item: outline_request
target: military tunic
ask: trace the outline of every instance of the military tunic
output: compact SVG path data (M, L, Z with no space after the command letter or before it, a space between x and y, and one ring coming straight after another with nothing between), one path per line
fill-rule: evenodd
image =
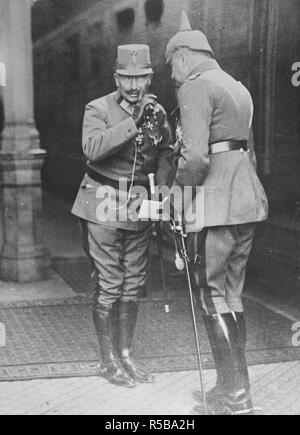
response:
M243 311L241 296L244 284L246 266L252 245L255 223L265 220L268 214L268 204L264 190L257 176L255 152L250 137L253 113L253 105L251 97L247 89L220 68L216 60L208 60L197 67L181 88L178 96L180 109L180 127L178 131L182 137L175 184L182 186L203 186L204 208L196 212L204 214L203 232L197 232L203 228L193 229L192 225L189 239L192 256L195 261L195 281L201 293L202 308L209 314ZM249 152L242 150L210 154L210 145L225 141L249 141Z
M126 190L120 191L116 187L121 178L127 181L127 186L133 185L148 188L148 173L155 173L157 185L167 185L173 166L173 155L172 138L165 111L160 104L156 106L154 119L146 120L138 129L132 117L133 108L121 96L121 92L117 91L104 97L91 102L86 107L83 125L83 152L87 159L88 172L82 182L72 212L82 220L85 237L85 248L90 258L97 281L95 299L96 303L109 306L120 298L125 301L136 301L145 284L149 244L152 223L130 220L130 206L136 197ZM100 204L106 199L99 193L107 185L114 195L110 195L108 203L109 212L104 214Z
M91 102L86 107L83 124L83 134L82 141L84 154L88 160L87 167L104 178L108 185L110 180L116 184L121 179L126 179L128 188L133 178L134 185L148 187L148 173L156 173L156 185L166 185L170 182L173 166L173 154L172 137L166 114L162 106L157 105L156 125L152 122L144 124L138 129L132 117L132 108L121 96L120 92L118 91ZM99 223L104 223L97 212L102 198L97 198L97 192L103 184L94 180L86 174L81 184L72 212L77 216L90 222ZM140 222L132 222L129 218L120 220L105 220L105 225L136 231L146 228L147 224ZM110 201L112 210L125 204L128 196L126 192L116 192L116 202Z

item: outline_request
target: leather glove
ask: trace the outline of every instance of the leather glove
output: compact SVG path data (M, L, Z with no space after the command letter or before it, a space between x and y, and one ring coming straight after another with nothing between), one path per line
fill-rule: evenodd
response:
M132 116L135 122L139 128L142 123L144 118L145 110L148 110L150 106L151 107L154 108L157 103L157 97L153 94L146 94L142 99L142 100L138 102L135 106L134 111Z

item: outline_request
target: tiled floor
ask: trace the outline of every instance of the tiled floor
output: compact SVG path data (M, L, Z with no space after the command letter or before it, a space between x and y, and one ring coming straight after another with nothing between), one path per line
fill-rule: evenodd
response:
M25 382L1 383L0 404L0 415L129 415L196 415L199 411L199 377L196 371L168 373L156 375L156 384L148 385L139 385L131 390L113 386L103 379L93 377L50 380L41 380ZM294 362L282 364L254 366L250 368L254 403L262 408L259 413L265 415L294 415L300 413L300 362ZM205 375L205 385L207 390L212 387L215 379L215 374L213 370L206 370Z

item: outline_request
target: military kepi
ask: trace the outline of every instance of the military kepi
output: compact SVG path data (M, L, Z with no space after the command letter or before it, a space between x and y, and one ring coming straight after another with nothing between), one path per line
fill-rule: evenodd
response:
M150 50L148 45L141 45L138 44L134 45L123 45L118 47L118 55L116 68L116 72L121 75L132 76L136 76L152 74L153 70L151 66L150 54Z
M214 53L204 33L199 30L192 30L188 17L185 11L183 11L181 21L180 30L169 42L167 46L166 53L166 60L168 64L170 62L175 51L182 47L188 48L192 50L210 52L214 57Z

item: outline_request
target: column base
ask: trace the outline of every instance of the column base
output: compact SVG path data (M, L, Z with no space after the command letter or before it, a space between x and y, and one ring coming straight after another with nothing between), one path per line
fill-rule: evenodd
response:
M3 244L0 256L0 280L15 282L27 282L47 279L50 275L50 258L43 244L42 204L41 180L40 175L46 152L39 149L21 153L0 152L0 169L2 173L1 187L3 215Z
M24 282L39 281L49 279L50 275L49 268L50 270L50 259L48 254L45 249L44 253L38 256L33 256L29 258L9 258L2 255L1 259L0 268L0 279L7 282Z

